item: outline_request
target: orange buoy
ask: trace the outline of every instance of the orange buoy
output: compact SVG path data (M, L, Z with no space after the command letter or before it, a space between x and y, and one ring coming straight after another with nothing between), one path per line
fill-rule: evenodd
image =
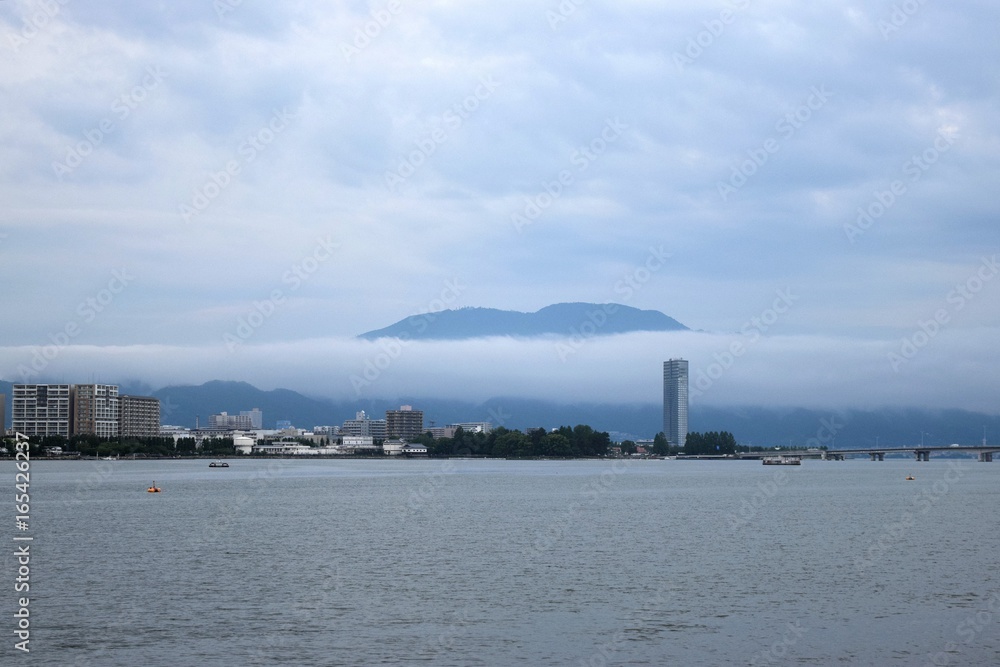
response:
M162 492L160 488L155 486L155 480L152 485L148 489L147 487L147 492L152 493L157 493Z

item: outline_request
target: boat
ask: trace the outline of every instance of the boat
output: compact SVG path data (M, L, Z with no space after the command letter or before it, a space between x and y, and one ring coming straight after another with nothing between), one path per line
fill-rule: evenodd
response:
M796 457L775 456L773 457L766 457L762 460L763 465L801 465L801 459Z
M152 493L160 493L161 489L155 485L155 480L152 485L148 488L147 487L147 492Z
M224 461L218 460L220 461L214 461L209 464L209 468L218 468L216 467L229 468L229 463Z
M916 478L910 475L909 475L905 477L906 482L907 481L912 481Z

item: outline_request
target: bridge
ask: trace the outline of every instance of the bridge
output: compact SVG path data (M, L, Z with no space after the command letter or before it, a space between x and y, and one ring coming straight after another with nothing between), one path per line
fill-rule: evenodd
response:
M778 456L827 460L844 460L851 456L867 455L872 461L884 461L886 454L912 453L918 461L924 462L930 460L931 452L944 452L970 454L976 454L979 461L984 462L992 462L994 453L1000 453L1000 446L991 447L982 445L968 446L926 446L918 445L910 447L883 447L828 450L813 449L801 450L781 450L758 452L749 452L737 453L737 457L743 459L760 459L773 456Z

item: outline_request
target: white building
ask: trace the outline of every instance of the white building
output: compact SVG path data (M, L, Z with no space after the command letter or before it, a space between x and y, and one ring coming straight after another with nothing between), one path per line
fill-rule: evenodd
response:
M14 384L12 402L12 430L30 436L41 436L58 435L68 437L71 433L72 418L71 409L71 384Z
M387 437L387 425L386 420L382 419L376 420L369 418L363 410L356 413L356 419L352 420L345 420L342 429L342 433L346 436L370 436L381 441Z
M370 436L343 436L342 447L345 453L370 452L376 452L379 448L374 442L374 438Z
M461 423L449 425L451 427L456 428L461 427L465 433L482 433L486 434L490 433L493 428L493 424L489 422L469 422L467 423Z
M402 450L407 444L404 440L398 439L391 439L383 441L382 448L385 455L392 456L398 456L402 455Z
M237 453L248 455L252 453L255 442L253 438L246 436L239 436L234 438L234 445Z

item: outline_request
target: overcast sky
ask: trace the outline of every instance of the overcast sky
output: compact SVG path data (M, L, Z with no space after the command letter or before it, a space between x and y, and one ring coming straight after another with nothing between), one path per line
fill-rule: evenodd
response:
M936 405L998 412L996 342L1000 340L998 75L1000 6L986 0L951 3L872 1L590 2L261 2L178 0L164 3L0 2L0 237L4 314L0 321L0 376L11 381L144 380L152 385L234 378L334 397L420 395L469 397L514 394L582 400L659 402L662 360L689 357L693 384L704 374L696 401L718 404ZM397 350L351 338L415 313L447 307L482 306L528 311L565 301L615 302L662 311L701 333L583 339L412 344Z

